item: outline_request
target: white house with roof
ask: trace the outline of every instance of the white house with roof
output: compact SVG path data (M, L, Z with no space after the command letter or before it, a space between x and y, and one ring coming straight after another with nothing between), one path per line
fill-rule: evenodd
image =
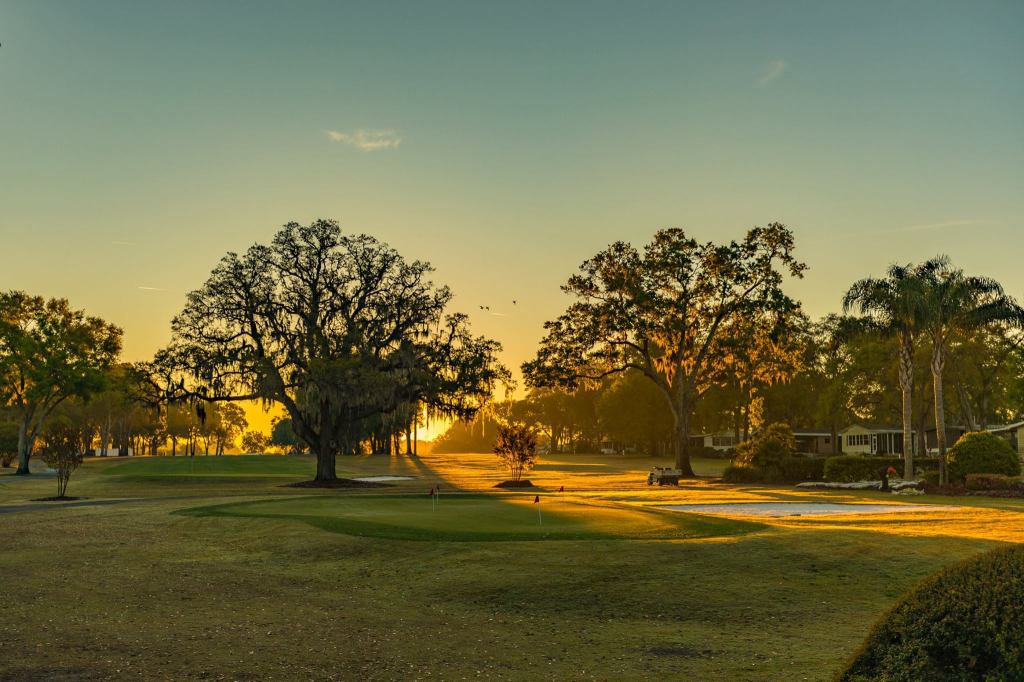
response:
M987 431L1006 439L1014 448L1019 455L1024 459L1024 421L1019 421L1014 423L1005 425L988 427Z
M700 434L695 434L690 437L691 444L723 451L736 447L743 439L742 434L737 438L735 431L719 431Z
M874 424L864 424L859 423L851 425L839 432L842 454L882 455L903 455L903 432L901 427L896 425ZM916 432L913 432L915 454L918 447L917 443Z

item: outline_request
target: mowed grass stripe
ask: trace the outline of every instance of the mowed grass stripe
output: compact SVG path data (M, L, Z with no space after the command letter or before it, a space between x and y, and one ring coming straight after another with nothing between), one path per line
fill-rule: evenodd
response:
M424 495L360 495L356 497L318 496L226 504L183 510L177 513L188 515L260 518L300 521L328 531L360 536L407 540L432 540L474 542L550 540L674 540L719 537L749 533L766 527L756 522L708 517L640 508L625 505L595 504L547 497L537 506L532 495L483 495L453 494L441 497L435 509L431 499Z

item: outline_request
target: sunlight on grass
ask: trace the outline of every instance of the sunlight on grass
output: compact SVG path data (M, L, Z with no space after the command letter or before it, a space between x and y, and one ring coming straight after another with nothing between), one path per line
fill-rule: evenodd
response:
M654 540L699 538L748 532L761 528L760 524L633 508L586 504L574 501L549 499L539 504L533 502L533 496L501 495L459 495L441 496L435 507L429 497L403 495L344 497L311 497L221 505L184 511L185 515L249 517L299 520L327 530L349 534L399 539L474 541L559 539L587 540L640 539Z

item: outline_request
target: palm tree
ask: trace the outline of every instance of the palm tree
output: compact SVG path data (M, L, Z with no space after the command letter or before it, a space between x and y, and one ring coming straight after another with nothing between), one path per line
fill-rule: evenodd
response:
M888 338L896 338L899 363L899 381L902 394L902 446L904 461L904 478L911 479L914 475L913 461L912 400L914 380L914 354L916 341L921 332L919 322L921 318L922 283L913 265L890 265L885 278L865 278L854 283L843 297L843 308L845 313L855 309L865 317L868 327Z
M1001 285L992 278L968 276L961 270L952 267L948 256L938 256L918 266L915 273L920 282L919 325L931 342L931 359L930 366L932 375L936 426L936 442L940 459L940 484L948 483L943 378L948 340L952 334L996 321L1012 321L1021 319L1021 309L1013 300L1005 295Z

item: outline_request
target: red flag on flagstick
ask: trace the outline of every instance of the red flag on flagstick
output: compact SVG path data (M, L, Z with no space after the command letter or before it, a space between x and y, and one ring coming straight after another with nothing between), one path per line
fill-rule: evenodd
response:
M559 487L559 492L562 493L564 492L564 485L563 485Z
M534 502L535 504L539 504L540 503L540 499L538 494L537 496L536 494Z

